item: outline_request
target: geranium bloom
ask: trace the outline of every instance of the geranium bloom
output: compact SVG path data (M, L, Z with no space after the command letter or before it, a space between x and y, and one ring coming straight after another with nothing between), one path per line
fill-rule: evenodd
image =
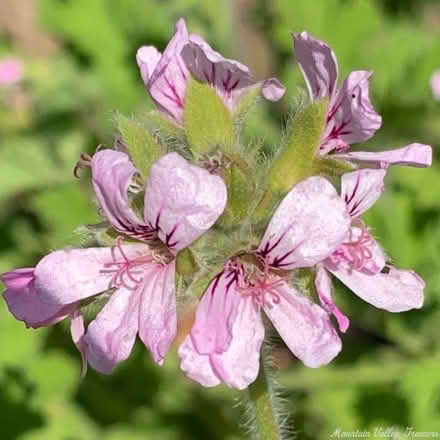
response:
M331 323L327 312L302 294L288 282L287 276L290 270L313 266L333 253L341 244L349 229L350 218L345 205L331 184L321 177L312 177L297 184L283 200L271 220L257 250L252 253L235 257L226 263L223 270L214 279L203 296L198 307L193 328L180 347L181 367L188 376L205 386L214 386L222 382L229 386L243 389L254 381L258 373L260 349L264 336L264 330L261 309L269 318L291 351L308 367L318 367L331 361L341 350L341 341Z
M23 64L20 60L16 58L11 57L9 58L5 58L0 61L0 86L10 86L17 83L22 79L23 75Z
M440 70L436 70L432 75L430 81L432 92L435 99L440 100Z
M177 23L175 33L162 55L154 46L144 46L139 49L136 57L142 78L151 96L160 110L166 114L178 124L183 124L183 114L185 95L188 82L191 73L199 80L212 85L229 109L233 110L238 103L241 96L252 87L262 87L262 94L267 100L277 101L283 96L285 89L277 79L273 78L267 80L262 83L257 83L252 77L247 67L236 61L227 59L213 49L197 34L188 34L184 19L180 19Z
M312 37L306 32L294 35L296 57L300 68L304 76L311 99L315 100L325 98L329 100L326 125L320 148L320 155L331 154L332 157L357 162L370 164L382 168L397 164L423 167L431 165L432 159L431 147L422 144L414 143L402 148L381 152L347 152L351 144L362 142L372 137L381 125L381 117L374 109L369 98L369 82L372 72L366 71L352 71L344 81L342 87L338 89L338 66L335 55L328 45L321 41Z
M101 210L111 225L121 236L117 238L114 246L56 251L43 258L34 270L26 269L12 272L1 276L7 287L5 298L13 315L32 326L49 325L70 314L72 318L72 337L87 361L96 369L109 374L117 364L128 357L138 334L151 353L155 362L161 364L176 333L175 270L175 255L199 237L213 225L224 209L226 202L226 188L221 178L189 163L176 153L167 154L152 166L145 190L143 219L139 218L131 206L131 198L144 189L135 180L137 171L126 153L103 149L94 155L91 161L93 185ZM109 295L109 300L84 333L84 324L79 310L80 306L102 295Z
M371 207L380 196L383 190L383 182L386 171L364 169L343 175L341 185L341 197L346 204L352 220L352 225L344 241L322 264L318 265L317 275L315 283L322 304L329 312L333 313L338 321L341 331L345 331L348 326L348 320L335 305L331 297L331 282L327 271L332 273L362 299L375 306L391 312L400 312L422 307L424 282L415 272L407 270L399 270L386 263L386 257L379 245L371 235L360 217L365 211Z

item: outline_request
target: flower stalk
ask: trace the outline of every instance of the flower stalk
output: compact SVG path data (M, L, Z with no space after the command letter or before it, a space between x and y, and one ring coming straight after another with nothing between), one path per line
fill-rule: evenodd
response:
M255 434L255 440L280 440L283 438L279 418L279 408L280 404L279 399L274 390L273 376L271 373L271 363L269 347L263 346L262 351L261 367L257 379L249 386L248 390L249 398L254 410L254 425L252 430Z

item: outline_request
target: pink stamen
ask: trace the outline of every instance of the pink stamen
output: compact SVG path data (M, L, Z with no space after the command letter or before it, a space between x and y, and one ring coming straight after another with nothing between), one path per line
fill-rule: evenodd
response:
M257 268L255 272L249 274L242 280L243 285L237 286L242 296L251 296L255 306L258 307L269 306L279 304L281 300L280 296L277 290L286 280L284 277L274 276L269 273L269 265L264 261L264 272L260 272Z
M113 274L111 285L114 288L118 288L123 287L129 290L136 290L139 284L142 280L142 277L140 278L135 277L135 275L143 274L141 270L132 270L137 266L143 265L148 263L157 262L155 258L152 254L148 255L143 255L130 260L125 253L122 247L122 237L117 237L116 241L116 245L111 248L111 251L113 262L103 264L105 269L104 269L99 272L104 273ZM116 256L116 251L119 251L120 257L122 257L122 261ZM134 285L128 283L130 282L134 284Z
M357 240L353 239L353 233L350 229L350 234L349 241L343 243L342 247L334 253L351 264L355 270L361 270L365 263L373 257L372 250L368 247L372 244L372 239L365 225L361 223L360 227L361 233Z

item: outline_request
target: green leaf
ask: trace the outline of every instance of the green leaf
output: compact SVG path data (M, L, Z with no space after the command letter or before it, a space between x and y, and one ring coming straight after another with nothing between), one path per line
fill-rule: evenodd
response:
M118 128L123 138L124 143L134 163L141 174L145 179L148 175L152 164L159 159L162 153L161 148L155 141L152 136L143 125L133 118L125 116L121 114L117 114L117 120Z
M325 126L327 112L328 100L325 99L314 102L298 111L288 128L288 132L285 145L281 152L275 160L270 171L268 180L270 189L275 192L287 192L297 183L301 180L310 176L313 174L313 165Z
M230 150L235 142L235 138L232 118L230 112L216 92L209 84L204 84L192 78L188 84L185 98L184 119L185 123L186 135L192 150L201 153L206 153L216 148L226 151Z

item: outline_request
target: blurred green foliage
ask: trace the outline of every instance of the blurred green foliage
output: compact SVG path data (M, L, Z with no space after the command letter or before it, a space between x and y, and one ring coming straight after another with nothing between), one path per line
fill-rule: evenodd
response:
M0 91L0 271L34 265L42 255L57 247L80 242L80 236L73 232L79 225L99 220L86 182L73 180L72 169L81 151L93 152L100 141L112 145L114 110L129 115L152 107L140 79L135 61L136 49L142 44L153 44L162 50L172 34L177 17L184 16L191 30L201 34L227 56L238 59L252 52L257 61L265 55L256 51L246 33L253 28L273 62L265 70L277 75L288 87L288 94L280 104L265 104L252 113L247 136L266 146L275 141L291 104L304 84L294 62L290 32L306 30L332 45L340 64L341 78L353 69L374 69L372 88L374 103L383 117L383 129L362 149L391 148L415 141L440 145L440 103L433 100L428 78L440 65L440 3L433 0L303 0L207 1L199 0L35 0L27 2L36 8L40 31L50 35L56 42L50 54L24 50L11 32L0 28L0 55L14 54L23 58L26 76L19 85ZM376 236L397 265L417 270L427 282L426 303L422 310L395 315L374 309L340 286L336 300L351 318L352 326L344 338L344 353L331 365L317 370L306 369L281 350L284 368L281 377L293 416L293 425L299 439L325 440L339 427L342 431L369 430L391 427L440 432L440 343L437 333L440 320L440 165L438 159L430 170L397 168L389 171L387 192L366 217ZM244 437L236 393L221 387L209 391L191 383L180 374L174 353L162 369L154 365L140 343L131 357L111 378L91 371L80 381L80 360L64 323L51 329L29 330L10 317L3 302L0 306L0 438L6 440L156 440L237 440ZM244 24L235 17L247 17Z

